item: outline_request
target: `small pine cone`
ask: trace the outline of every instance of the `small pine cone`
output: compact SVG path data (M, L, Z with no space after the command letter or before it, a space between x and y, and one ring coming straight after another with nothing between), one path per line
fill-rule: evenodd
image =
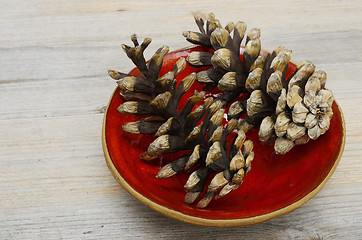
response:
M208 187L207 193L197 205L201 208L205 208L219 189L223 188L218 196L223 196L240 186L244 177L249 170L254 156L252 151L253 145L251 141L246 139L245 132L239 131L229 149L226 139L238 126L238 119L230 119L224 128L222 124L224 117L224 106L226 102L223 98L214 99L210 98L204 99L206 93L195 91L181 110L177 110L182 96L190 89L196 78L196 74L192 73L184 78L178 86L175 78L186 66L186 60L181 58L177 61L171 71L162 76L159 76L163 58L168 51L168 47L163 47L159 49L147 64L142 53L151 40L147 38L144 43L139 45L134 34L132 40L135 46L131 47L123 45L123 49L140 70L141 77L132 76L112 70L109 71L109 75L116 80L126 101L119 106L118 110L121 114L150 115L135 122L128 122L122 126L124 131L135 134L154 134L155 138L145 153L141 154L140 158L147 161L153 160L163 154L181 151L186 152L183 156L162 167L156 176L158 178L168 178L184 170L195 169L191 174L184 187L187 192L185 202L190 205L195 202L204 189L206 181L212 173L217 173ZM194 108L197 103L198 107Z
M298 65L294 75L286 80L289 88L285 97L281 94L278 101L274 115L276 119L276 123L274 128L275 134L278 138L275 144L275 150L277 154L284 154L290 150L293 146L307 143L311 139L315 140L329 129L330 121L333 115L332 106L334 100L332 92L326 89L322 89L326 81L326 74L322 71L314 71L315 67L309 62L305 61ZM259 138L264 141L265 137L259 133Z
M202 43L193 42L215 50L214 54L208 53L192 52L186 60L195 67L213 66L213 68L199 72L196 80L202 83L217 85L223 93L222 97L225 102L231 102L229 118L238 118L246 111L248 116L243 120L251 126L260 125L259 138L262 142L267 142L274 137L279 137L275 143L275 151L279 154L286 154L294 145L305 144L311 139L315 140L328 130L330 121L333 114L331 107L334 99L331 91L325 89L326 79L326 73L322 71L315 71L315 67L310 61L302 61L292 75L287 78L286 74L291 57L292 51L279 46L271 53L260 53L261 46L259 29L252 29L247 34L242 62L239 58L240 45L244 37L246 27L245 23L228 24L224 29L212 14L216 28L209 28L210 20L206 24L206 29L213 29L205 32L203 21L196 17L199 28L205 40L208 36L210 41L206 40ZM232 102L242 93L250 94L248 99L240 102ZM234 27L234 36L230 35L230 27ZM249 128L244 124L243 128L246 132Z
M333 94L328 90L321 88L325 86L326 80L326 74L322 71L315 71L315 67L310 61L303 61L297 66L296 70L287 80L285 74L282 75L281 80L282 85L279 84L277 91L266 91L273 100L267 103L271 106L275 106L274 112L264 116L260 126L259 134L259 138L263 143L275 136L277 137L274 147L277 154L284 154L291 150L296 145L305 144L311 139L315 140L328 130L332 113ZM273 73L278 71L272 66L277 66L275 63L278 56L287 56L289 51L280 50L279 53L273 60L270 68ZM266 79L267 89L270 81L276 82L273 79L273 74L267 75L263 75ZM254 112L248 112L248 116L254 116ZM278 51L276 48L272 55ZM277 69L283 69L279 65ZM285 64L288 64L289 59Z

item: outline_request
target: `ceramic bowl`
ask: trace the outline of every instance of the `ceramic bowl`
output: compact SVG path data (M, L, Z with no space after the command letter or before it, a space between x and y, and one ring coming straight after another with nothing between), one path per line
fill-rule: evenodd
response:
M334 114L331 120L330 129L323 135L316 140L311 140L307 144L294 147L291 151L284 155L276 155L273 146L262 146L257 135L257 129L252 130L246 134L254 143L255 158L252 164L252 169L248 174L240 188L220 199L214 200L204 209L199 209L195 205L188 205L184 203L185 193L183 187L188 177L191 172L182 172L168 179L159 179L155 177L160 168L176 157L172 154L168 154L151 162L146 162L139 159L139 155L145 151L153 139L152 135L136 135L127 133L122 130L122 125L127 122L139 120L140 116L124 115L117 112L117 107L124 102L119 93L120 89L116 88L111 98L104 116L102 139L104 153L107 164L114 177L127 191L144 204L169 217L185 222L197 225L225 227L255 224L291 212L306 202L319 192L336 169L344 149L345 137L345 124L342 112L335 101L332 107ZM172 52L165 57L161 73L166 74L180 57L186 57L192 51L210 51L201 47L191 47ZM190 91L182 98L181 102L185 103L194 90L202 90L203 85L195 83ZM188 66L178 77L179 80L191 73L202 70ZM295 64L291 63L288 70L288 75L295 70ZM129 74L140 75L138 69L133 69ZM216 89L210 94L218 94Z

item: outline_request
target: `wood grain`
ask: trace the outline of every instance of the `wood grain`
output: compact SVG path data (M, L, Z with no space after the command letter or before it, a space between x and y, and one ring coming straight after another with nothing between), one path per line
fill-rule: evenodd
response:
M234 1L184 1L172 2L164 0L144 1L98 1L2 0L0 12L0 135L0 239L220 239L362 239L362 164L361 160L362 150L362 87L360 80L362 73L362 48L360 43L362 38L362 1L260 1L256 2ZM335 173L320 193L296 211L261 224L246 227L219 229L193 226L169 219L142 205L121 188L111 175L105 163L101 146L101 129L104 109L116 84L106 76L107 69L116 69L126 72L133 68L132 64L121 51L120 44L130 42L129 35L137 32L140 38L148 36L154 40L146 53L147 58L161 45L168 45L173 50L189 45L181 35L183 30L197 30L192 17L194 13L207 14L210 10L224 23L240 20L246 22L249 28L256 27L261 28L263 49L271 49L281 45L293 50L293 60L297 62L307 58L328 73L328 86L333 92L345 115L347 132L345 152Z

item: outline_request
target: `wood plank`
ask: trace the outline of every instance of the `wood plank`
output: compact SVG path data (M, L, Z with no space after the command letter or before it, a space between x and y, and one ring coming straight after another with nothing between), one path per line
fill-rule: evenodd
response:
M67 1L36 0L32 1L16 0L10 1L0 0L0 47L0 239L209 239L359 239L362 233L362 177L361 148L362 134L362 87L360 83L362 57L360 40L362 36L362 2L357 0L341 1L263 1L243 3L228 0L211 2L205 0L172 2L164 0L146 1L120 1L108 0L93 2L83 0ZM120 43L130 43L129 35L137 32L140 39L149 35L154 40L145 54L149 58L160 45L169 45L172 51L189 45L181 34L183 30L197 30L192 17L194 13L207 14L210 10L224 23L241 20L247 23L249 29L256 27L261 28L263 48L270 50L281 45L293 50L293 60L297 62L306 59L313 61L318 67L328 73L328 85L342 109L346 120L347 136L345 151L337 170L320 193L300 208L291 213L254 226L220 229L192 226L164 217L140 203L121 188L111 175L104 161L101 144L101 127L104 109L115 86L114 81L107 77L107 69L114 69L127 72L134 67L121 50Z

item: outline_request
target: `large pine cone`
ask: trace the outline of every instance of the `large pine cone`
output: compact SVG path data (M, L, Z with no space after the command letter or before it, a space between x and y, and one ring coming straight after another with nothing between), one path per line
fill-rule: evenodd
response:
M324 71L315 71L315 67L310 61L302 61L287 79L287 72L292 52L281 47L277 47L272 53L261 52L260 30L255 28L249 31L246 38L242 61L239 57L240 46L246 31L246 24L242 22L229 23L223 28L213 14L209 14L206 23L206 31L204 27L204 22L200 17L195 16L196 23L200 29L200 33L188 31L182 33L188 41L213 49L216 52L193 52L189 54L187 60L190 65L197 67L209 66L213 68L197 73L197 81L203 83L217 85L220 90L224 92L224 99L226 103L233 102L230 107L229 118L239 118L246 110L247 114L242 129L247 130L260 124L259 139L263 142L268 142L272 137L277 137L274 146L276 153L285 154L295 145L307 143L310 138L314 140L327 131L329 127L330 120L333 114L331 107L334 100L332 92L325 88L327 76ZM249 99L239 102L234 100L242 93L250 93Z
M111 70L109 71L109 75L116 80L122 90L121 95L127 100L118 107L118 111L123 114L150 115L135 122L129 122L122 126L124 131L135 134L154 134L155 139L149 146L146 152L141 154L140 158L147 161L152 160L163 154L181 151L186 151L181 157L166 165L160 170L156 177L161 178L170 177L183 170L193 170L184 187L187 192L185 202L189 204L194 203L203 191L208 177L212 178L205 195L199 202L197 206L202 209L207 206L214 196L221 197L238 188L241 184L244 177L251 168L251 162L254 158L253 144L250 140L246 140L246 135L242 130L236 134L232 132L238 127L238 120L234 119L230 120L225 127L223 126L225 101L219 99L205 98L205 92L195 92L188 100L185 106L181 108L179 104L182 97L190 88L196 79L196 74L192 73L184 78L178 86L175 77L186 67L186 59L180 58L176 63L171 71L162 76L159 75L163 60L168 51L168 47L161 47L147 64L142 53L151 40L147 38L140 46L134 34L131 38L135 46L131 47L123 45L123 49L140 70L142 77L137 77ZM235 135L234 140L229 146L225 138L231 134Z

